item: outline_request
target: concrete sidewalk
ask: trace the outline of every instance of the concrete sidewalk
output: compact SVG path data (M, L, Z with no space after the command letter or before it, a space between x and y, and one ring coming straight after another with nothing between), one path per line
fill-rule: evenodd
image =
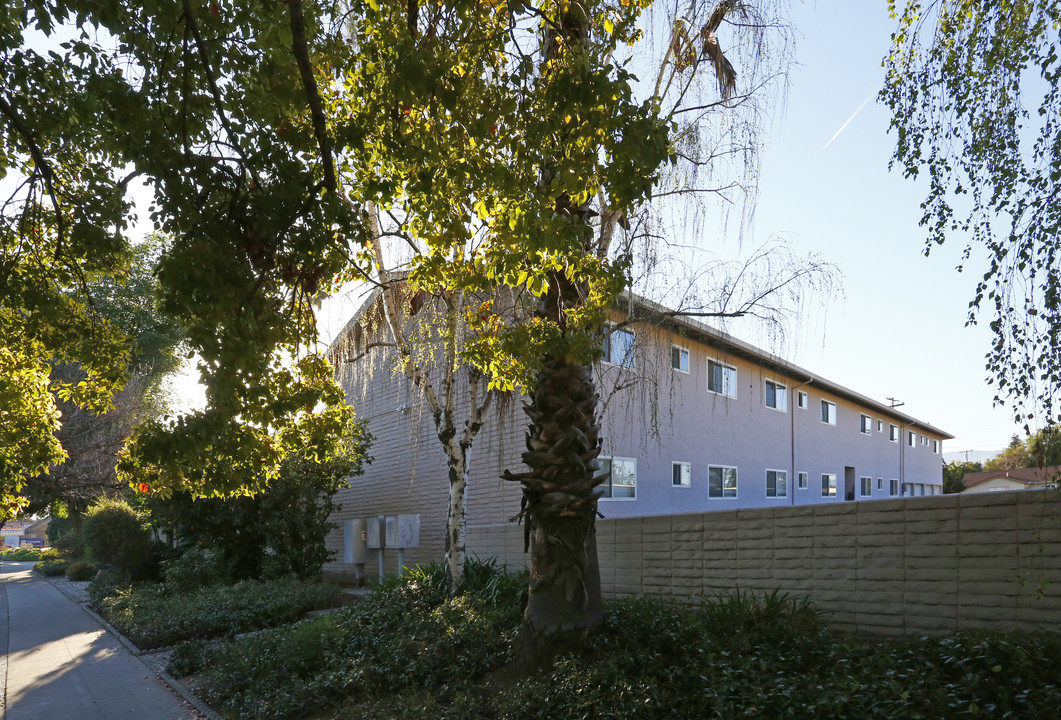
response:
M0 622L5 626L0 632L0 650L6 649L7 671L6 694L6 720L190 720L198 717L137 658L132 655L87 612L48 582L35 574L30 562L3 562L0 567Z

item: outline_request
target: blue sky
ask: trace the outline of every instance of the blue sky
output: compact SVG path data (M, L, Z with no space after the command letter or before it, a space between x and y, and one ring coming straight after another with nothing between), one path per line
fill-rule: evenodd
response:
M964 243L959 239L924 256L923 234L918 223L923 186L887 169L895 135L887 135L889 113L874 100L883 80L882 59L888 51L892 27L885 1L819 0L793 8L798 66L793 71L784 112L778 114L763 155L759 201L752 231L740 245L734 238L722 239L710 251L722 257L736 256L780 236L802 253L813 253L838 266L842 292L824 304L812 302L779 346L765 343L760 329L733 323L725 329L787 358L801 366L884 403L889 396L905 403L902 411L957 436L944 445L946 452L1000 450L1017 430L1007 408L992 407L993 390L985 381L984 356L991 340L985 327L965 327L967 303L972 296L978 264L964 274L955 272ZM360 302L355 295L330 300L321 311L322 339L328 343Z
M880 401L892 396L906 403L902 411L957 436L944 447L948 451L1001 449L1017 431L1008 408L992 408L993 389L985 383L984 355L991 341L986 326L965 327L966 313L977 278L986 266L973 260L961 274L955 270L965 244L960 237L924 256L924 235L918 224L925 185L888 170L895 134L887 134L890 113L874 99L883 82L882 58L887 54L894 22L888 18L886 3L823 0L796 7L793 14L798 33L797 56L800 64L792 75L786 113L777 120L764 160L754 234L759 241L780 232L802 249L836 263L842 275L843 295L803 320L780 353L806 368ZM860 112L845 124L868 97Z

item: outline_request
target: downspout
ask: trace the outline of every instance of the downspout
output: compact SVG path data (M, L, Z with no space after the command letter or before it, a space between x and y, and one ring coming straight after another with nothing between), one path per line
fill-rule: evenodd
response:
M791 492L790 493L790 505L795 506L795 495L798 488L798 473L796 469L796 452L795 427L795 410L799 409L798 402L798 395L799 389L810 384L812 380L808 379L793 387L793 392L797 402L796 406L790 409L790 439L791 459L790 478L796 480L796 485L792 486L790 481Z

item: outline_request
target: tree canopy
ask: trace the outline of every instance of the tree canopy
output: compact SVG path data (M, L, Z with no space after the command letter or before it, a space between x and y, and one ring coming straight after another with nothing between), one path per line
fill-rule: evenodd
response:
M957 0L889 0L889 8L900 24L892 37L892 53L885 59L886 83L879 98L890 107L897 142L893 162L908 176L927 174L928 190L920 219L928 234L925 252L946 241L967 242L962 265L976 260L985 251L987 267L974 270L979 278L969 308L969 323L988 317L994 338L986 359L988 372L997 389L996 401L1010 401L1017 422L1044 425L1057 419L1061 368L1061 204L1058 200L1061 165L1061 5L1047 0Z

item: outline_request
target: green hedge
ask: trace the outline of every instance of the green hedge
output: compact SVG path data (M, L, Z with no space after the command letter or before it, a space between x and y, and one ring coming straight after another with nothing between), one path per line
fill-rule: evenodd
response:
M49 552L33 548L12 548L0 551L0 560L13 561L39 561L45 558Z
M43 560L35 563L34 567L35 571L44 576L48 577L63 576L70 564L67 560Z
M90 605L142 649L167 646L185 640L232 636L241 633L291 622L302 617L307 611L335 607L341 601L339 587L324 583L304 583L292 578L268 582L247 581L233 585L217 585L186 592L176 592L172 586L159 583L142 583L127 587L107 585L108 578L100 578L90 589Z
M410 720L427 717L455 720L581 720L585 718L780 718L898 720L914 718L1055 719L1061 699L1057 668L1061 666L1061 637L1048 632L1036 635L965 633L912 640L873 641L832 634L813 605L776 592L761 596L736 593L690 608L656 600L632 600L608 604L604 626L578 652L560 656L551 667L521 678L509 663L523 605L519 581L495 580L487 596L481 592L485 584L453 599L440 590L437 567L389 583L378 592L339 612L231 641L180 646L172 658L175 673L202 673L206 699L229 717L264 720L302 718L332 704L327 717L342 720L381 717Z

